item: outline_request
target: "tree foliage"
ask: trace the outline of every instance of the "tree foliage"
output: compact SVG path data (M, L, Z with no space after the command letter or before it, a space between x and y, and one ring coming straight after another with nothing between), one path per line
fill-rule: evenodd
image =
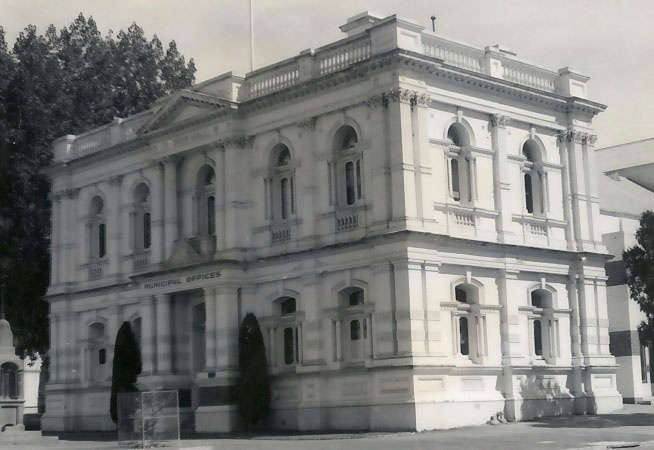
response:
M654 343L654 211L646 211L641 215L640 226L636 234L636 245L623 252L623 260L625 264L627 273L626 277L630 292L630 297L639 304L641 310L645 315L645 319L639 326L640 339L649 343Z
M187 63L172 40L165 51L157 35L148 40L142 28L134 24L114 37L112 32L103 37L94 20L80 14L69 26L58 31L52 25L41 35L32 24L22 31L10 51L0 26L0 283L7 287L7 316L18 340L17 351L22 355L45 351L48 347L47 304L41 301L49 282L50 186L42 171L52 161L51 142L61 135L82 133L110 121L116 116L123 117L145 110L158 98L190 85L194 82L195 67L192 59Z
M254 424L267 417L270 412L270 403L271 399L270 382L267 370L267 363L265 353L265 347L260 327L254 314L248 313L243 320L239 332L239 357L240 383L236 392L239 410L242 420L249 425Z
M115 424L118 418L117 395L121 393L137 392L136 384L138 376L142 370L142 362L139 347L135 337L132 331L130 323L126 321L121 326L116 337L112 370L112 380L110 404L110 415Z

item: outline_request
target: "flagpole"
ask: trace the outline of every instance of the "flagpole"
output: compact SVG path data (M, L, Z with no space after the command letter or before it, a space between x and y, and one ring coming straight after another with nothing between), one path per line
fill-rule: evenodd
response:
M250 23L250 71L253 71L254 63L254 41L253 18L253 0L249 0Z

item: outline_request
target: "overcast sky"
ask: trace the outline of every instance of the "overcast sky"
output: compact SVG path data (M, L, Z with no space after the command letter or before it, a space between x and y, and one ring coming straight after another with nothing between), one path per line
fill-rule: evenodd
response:
M590 77L590 99L608 105L608 110L594 119L599 147L654 137L654 24L654 0L369 0L254 0L255 68L292 56L307 48L315 48L345 36L337 29L349 17L366 10L386 16L394 13L430 28L432 14L438 15L437 34L479 47L500 43L517 53L520 58L553 70L568 66L579 70ZM165 44L174 38L181 53L194 58L197 68L196 81L202 81L227 71L243 74L249 71L249 13L247 0L0 0L0 25L4 27L10 47L20 31L30 24L35 24L42 33L50 23L60 28L71 23L80 12L95 19L102 33L124 29L134 22L141 26L149 37L156 33Z

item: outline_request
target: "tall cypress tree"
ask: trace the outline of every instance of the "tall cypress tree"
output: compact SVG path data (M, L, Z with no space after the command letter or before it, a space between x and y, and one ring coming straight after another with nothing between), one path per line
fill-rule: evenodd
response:
M117 424L118 416L117 394L124 393L137 392L136 384L138 376L142 370L142 361L139 347L135 337L132 331L130 323L126 321L121 326L117 334L114 349L114 354L112 372L112 380L110 406L110 412L113 422Z
M240 414L245 424L252 425L267 417L270 412L271 392L263 336L257 320L253 313L248 313L243 320L239 332L239 358L240 382L236 394Z

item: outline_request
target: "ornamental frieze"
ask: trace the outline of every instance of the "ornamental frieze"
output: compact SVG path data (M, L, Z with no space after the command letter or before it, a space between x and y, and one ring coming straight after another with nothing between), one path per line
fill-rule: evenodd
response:
M491 114L490 119L490 120L492 127L506 128L510 122L510 117L508 116L495 113L496 114Z

